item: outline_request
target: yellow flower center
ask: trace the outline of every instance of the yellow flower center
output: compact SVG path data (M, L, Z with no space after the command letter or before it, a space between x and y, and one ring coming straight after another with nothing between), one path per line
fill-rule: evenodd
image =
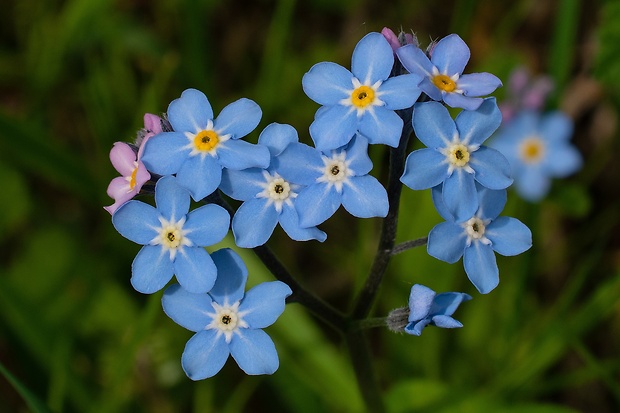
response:
M470 157L469 151L465 145L461 144L454 144L449 150L448 156L450 163L458 167L462 167L468 164Z
M218 135L215 131L211 130L203 130L196 134L194 139L194 143L196 150L204 152L208 152L214 149L219 143L219 139Z
M441 90L449 93L454 91L457 87L455 82L448 75L439 74L432 77L432 82L437 88Z
M362 85L354 90L351 96L351 100L353 105L358 108L364 108L370 105L374 102L375 98L375 92L372 88L368 86Z
M523 161L527 163L536 163L540 161L544 156L545 148L543 141L537 136L532 136L524 139L520 146L520 154Z
M175 226L171 225L166 227L162 229L161 234L162 244L171 249L175 249L181 245L183 238L182 232Z
M138 170L138 167L137 167L135 168L134 168L130 177L129 186L131 191L132 190L133 190L136 185L136 178Z

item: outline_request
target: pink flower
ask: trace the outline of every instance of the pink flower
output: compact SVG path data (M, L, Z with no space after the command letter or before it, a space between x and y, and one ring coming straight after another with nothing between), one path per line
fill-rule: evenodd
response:
M150 174L142 162L138 160L138 156L129 144L122 142L116 142L110 152L110 159L113 167L122 175L113 179L110 183L107 189L107 194L115 200L114 204L103 208L111 214L114 213L118 207L138 194L143 184L150 179Z
M511 74L508 83L508 90L506 100L500 104L500 109L502 113L504 122L510 121L520 110L525 110L542 111L548 95L552 92L554 85L552 79L546 75L532 76L524 67L517 67Z
M149 139L151 137L162 132L162 119L158 116L147 112L144 116L144 128L138 132L138 136L136 140L135 145L139 148L138 153L138 159L140 159L144 148L146 143Z
M386 39L390 45L394 52L402 46L409 44L413 44L419 46L417 39L415 36L409 33L405 33L401 31L398 36L393 32L390 28L384 27L381 32L381 33Z

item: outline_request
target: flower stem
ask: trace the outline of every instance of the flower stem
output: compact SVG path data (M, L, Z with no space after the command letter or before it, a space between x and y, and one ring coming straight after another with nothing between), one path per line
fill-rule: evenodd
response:
M428 237L424 237L404 242L397 245L393 247L391 255L393 256L401 253L407 250L424 245L426 245L428 241Z

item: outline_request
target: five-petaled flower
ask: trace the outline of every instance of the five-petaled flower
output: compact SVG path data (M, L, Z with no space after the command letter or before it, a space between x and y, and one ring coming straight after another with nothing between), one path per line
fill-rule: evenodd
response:
M475 110L483 103L481 96L486 96L502 85L501 81L495 76L489 73L462 74L464 69L470 58L470 51L466 43L455 33L445 37L433 46L430 52L430 59L417 45L407 45L397 50L397 54L402 64L409 72L421 76L423 79L419 87L425 93L433 100L438 101L442 100L451 107L469 110Z
M501 115L494 98L489 98L475 111L462 110L454 121L445 107L437 102L418 103L414 106L413 119L413 126L417 136L427 147L413 152L408 156L401 180L407 186L415 190L431 188L443 184L443 200L452 217L459 222L469 219L478 209L475 181L486 187L495 190L507 188L512 182L510 175L510 165L502 153L481 144L498 128L501 122Z
M155 198L157 209L143 202L132 200L121 206L112 217L113 225L121 235L134 242L144 245L133 261L131 283L137 291L148 294L161 290L175 274L178 281L188 291L199 293L208 292L214 285L217 271L212 259L204 247L212 245L222 240L228 231L230 220L228 212L218 205L208 204L194 210L188 214L190 203L189 191L177 184L174 176L165 176L156 183Z
M411 289L409 300L409 310L408 323L403 330L409 334L420 336L425 326L430 325L445 328L458 328L464 326L458 321L451 317L462 302L471 300L471 296L465 293L453 292L449 292L437 294L431 289L425 286L418 284L414 284Z
M254 102L245 98L237 100L224 108L217 118L213 119L213 110L206 96L200 91L193 89L186 89L180 97L171 102L168 109L168 119L173 129L173 132L163 132L149 139L145 147L143 161L150 171L161 175L176 174L179 184L188 189L196 202L202 199L216 190L221 181L222 167L238 170L254 167L266 168L269 164L269 150L263 146L251 144L240 139L255 129L259 122L262 114L260 107Z
M289 286L280 281L266 282L256 286L244 293L247 276L247 269L241 258L230 249L222 249L211 254L217 267L218 275L215 285L208 294L196 294L188 292L176 284L169 287L163 295L162 302L165 313L178 324L196 333L187 343L182 356L182 366L187 375L193 380L205 379L213 376L219 372L231 354L241 369L248 375L273 374L279 366L278 355L272 340L262 329L273 324L282 313L285 307L285 298L292 293Z
M499 272L494 252L507 256L513 256L522 253L530 248L532 244L532 234L528 227L517 219L511 217L499 216L506 203L506 190L491 190L478 186L477 191L480 206L477 212L464 222L455 222L444 204L441 194L441 188L437 187L432 190L433 201L438 212L446 221L435 226L429 233L427 248L429 255L449 263L456 263L463 255L463 261L466 274L470 280L480 293L485 294L494 289L499 283Z
M422 92L418 87L421 77L412 74L390 77L394 60L393 51L385 37L379 33L368 33L357 45L353 53L351 71L335 63L323 62L314 65L302 80L303 89L310 98L323 106L317 112L315 118L310 127L310 134L317 148L324 152L344 146L359 132L372 144L384 144L394 147L398 146L404 122L393 110L410 108Z

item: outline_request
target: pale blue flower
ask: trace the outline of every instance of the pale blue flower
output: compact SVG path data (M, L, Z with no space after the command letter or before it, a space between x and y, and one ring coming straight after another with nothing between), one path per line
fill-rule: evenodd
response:
M212 254L218 273L217 280L212 290L207 294L197 294L188 292L175 283L164 292L162 300L164 312L174 321L185 328L197 333L188 340L182 356L182 366L188 377L195 381L211 377L219 372L231 354L241 369L248 375L272 374L278 369L279 361L275 345L271 339L262 329L274 323L285 309L285 298L293 293L286 284L280 281L266 282L255 286L244 294L247 277L247 269L241 258L231 249L221 249Z
M262 113L260 107L254 102L248 99L240 99L230 104L223 109L217 118L213 119L213 110L206 96L200 91L193 89L186 89L180 97L171 102L168 109L168 119L174 132L163 132L151 137L146 144L142 160L150 171L160 175L176 174L179 184L188 189L194 200L198 201L215 191L221 182L222 167L238 170L254 167L266 168L269 163L269 150L261 145L254 145L240 139L254 130L259 123Z
M408 323L404 330L408 334L420 336L425 326L430 325L445 328L458 328L464 326L458 321L451 317L462 302L471 300L471 296L465 293L449 292L438 294L426 286L415 284L411 289L409 300L409 310Z
M468 220L478 209L478 198L476 194L475 181L487 188L497 190L507 188L512 182L509 163L501 153L482 144L501 124L501 115L494 98L488 98L476 111L463 111L453 120L445 106L437 102L418 103L414 106L413 119L413 127L416 135L427 148L414 151L408 156L404 173L400 180L411 189L418 190L431 188L443 184L443 201L453 217L458 221Z
M365 136L371 144L386 144L393 147L398 146L404 122L394 111L411 107L421 93L418 84L422 79L417 75L407 74L390 78L394 60L392 48L383 35L374 32L366 35L357 45L353 53L351 71L335 63L323 62L314 65L302 80L303 90L313 100L322 105L310 127L310 134L317 148L324 152L344 146L350 141L357 132Z
M449 107L462 108L468 110L475 110L483 103L481 96L486 96L502 85L501 81L495 76L489 73L462 74L470 56L470 51L466 43L457 34L452 34L440 40L430 51L430 59L417 45L407 45L400 48L396 52L403 66L411 73L421 76L423 80L418 87L434 101L444 101Z
M133 261L131 283L137 291L148 294L158 291L168 283L174 274L181 285L190 292L205 293L213 287L216 276L216 269L211 257L204 248L222 240L228 231L230 220L228 212L220 206L209 204L196 209L189 213L190 195L186 189L177 184L177 179L172 176L165 176L156 183L155 194L156 208L140 201L132 200L122 205L114 214L112 218L113 225L122 236L136 243L144 245Z

